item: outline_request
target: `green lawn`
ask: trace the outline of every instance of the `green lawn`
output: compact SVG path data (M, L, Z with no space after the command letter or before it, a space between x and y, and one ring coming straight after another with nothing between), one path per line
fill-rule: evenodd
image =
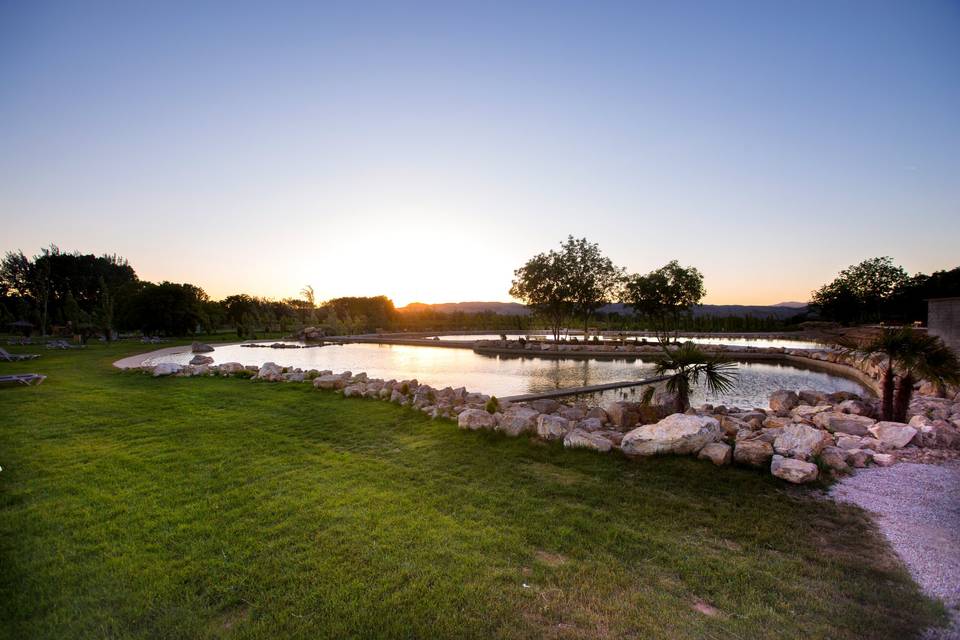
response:
M0 388L0 638L276 638L280 637L505 638L904 638L944 619L943 607L924 598L863 514L788 488L761 472L720 468L688 458L662 458L640 462L457 429L455 424L381 402L346 398L302 384L260 384L237 379L158 379L112 370L111 361L150 348L131 344L43 354L39 361L0 365L0 373L36 371L51 376L40 388Z

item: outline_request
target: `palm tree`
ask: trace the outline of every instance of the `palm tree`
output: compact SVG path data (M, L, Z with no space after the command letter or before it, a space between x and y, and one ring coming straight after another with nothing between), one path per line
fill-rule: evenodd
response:
M735 371L738 364L709 355L691 342L687 342L672 351L663 345L666 358L656 364L657 375L671 375L666 382L666 389L677 396L675 411L683 413L690 407L689 397L691 386L700 383L701 378L709 391L716 393L726 392L734 386L737 375Z
M941 341L939 337L911 330L912 337L905 342L898 358L900 377L897 384L896 395L893 405L893 421L906 422L907 414L912 396L914 383L920 380L926 380L942 388L949 384L960 384L960 360L954 352Z
M901 354L908 349L908 345L912 337L912 330L905 327L895 329L883 329L880 334L862 344L850 339L841 339L836 342L844 353L852 357L860 354L862 363L878 355L885 358L885 365L882 378L881 419L888 421L893 420L896 371L895 367Z
M882 381L881 419L887 421L905 422L913 391L913 385L922 378L940 386L960 382L960 360L939 338L907 327L892 329L883 329L879 335L863 344L857 344L848 340L837 341L847 354L860 353L863 360L881 354L886 360Z

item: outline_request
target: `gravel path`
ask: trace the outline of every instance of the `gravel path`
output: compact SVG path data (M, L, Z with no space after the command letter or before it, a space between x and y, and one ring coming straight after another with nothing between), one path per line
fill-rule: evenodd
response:
M938 630L923 637L931 639L960 639L960 463L950 462L941 465L902 463L884 468L876 467L863 469L835 484L829 493L835 500L853 503L873 513L880 529L903 560L918 584L930 595L940 599L950 608L953 615L953 624L950 630Z

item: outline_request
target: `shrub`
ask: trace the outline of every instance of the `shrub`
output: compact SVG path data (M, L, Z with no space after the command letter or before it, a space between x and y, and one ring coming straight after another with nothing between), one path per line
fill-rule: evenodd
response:
M484 406L487 412L492 414L496 413L499 409L499 402L496 396L491 396Z

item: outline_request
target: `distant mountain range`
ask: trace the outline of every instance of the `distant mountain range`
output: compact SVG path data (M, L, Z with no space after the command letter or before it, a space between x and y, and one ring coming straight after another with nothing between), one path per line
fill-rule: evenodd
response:
M808 304L799 302L784 302L773 305L698 305L693 308L694 317L711 316L750 316L760 318L786 318L806 312ZM470 313L490 312L507 316L527 315L531 312L522 304L509 302L492 302L472 301L466 302L433 304L413 303L398 309L402 312L431 310L442 313L451 313L455 312ZM628 314L632 313L631 309L622 304L611 304L600 309L601 313L613 313Z

